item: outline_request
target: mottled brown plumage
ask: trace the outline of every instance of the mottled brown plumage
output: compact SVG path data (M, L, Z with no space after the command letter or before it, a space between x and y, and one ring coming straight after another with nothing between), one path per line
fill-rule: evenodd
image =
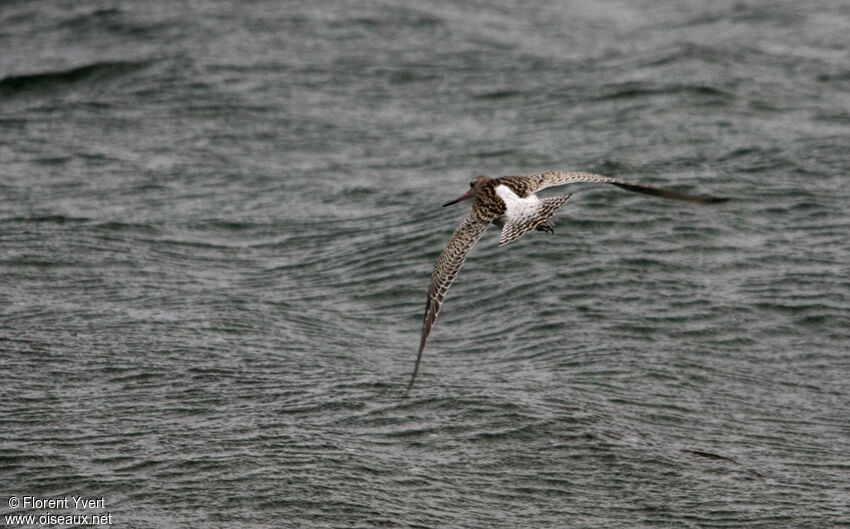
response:
M417 375L426 343L448 289L456 278L469 252L492 222L503 225L499 246L513 242L529 231L535 229L552 233L554 229L549 219L572 195L559 196L540 200L534 194L543 188L578 182L596 182L612 184L627 190L671 199L702 203L721 202L723 198L699 196L622 181L592 173L548 171L526 176L506 176L494 179L484 176L477 176L470 184L470 190L459 198L444 205L445 206L470 198L474 199L472 208L453 234L448 244L438 258L434 268L426 303L422 332L415 367L405 393L411 389Z

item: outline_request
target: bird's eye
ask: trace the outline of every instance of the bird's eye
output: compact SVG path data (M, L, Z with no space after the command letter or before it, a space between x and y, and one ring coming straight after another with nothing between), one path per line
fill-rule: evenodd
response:
M470 187L473 187L474 186L474 182L470 182Z

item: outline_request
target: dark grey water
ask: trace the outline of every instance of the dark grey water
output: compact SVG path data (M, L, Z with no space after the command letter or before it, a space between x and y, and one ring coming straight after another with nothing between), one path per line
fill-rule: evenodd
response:
M850 9L845 2L433 2L201 2L3 2L0 7L0 487L5 514L111 514L117 527L812 527L850 526L850 186ZM725 205L697 206L635 195L608 186L572 185L576 197L557 214L555 235L535 233L499 250L495 228L485 234L447 298L410 398L400 397L413 367L430 269L467 206L440 209L477 175L525 174L548 169L580 169L677 189L735 197ZM11 496L104 498L102 509L9 508Z

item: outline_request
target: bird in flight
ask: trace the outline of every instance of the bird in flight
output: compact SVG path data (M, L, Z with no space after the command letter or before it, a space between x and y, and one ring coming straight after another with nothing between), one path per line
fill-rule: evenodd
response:
M467 199L473 199L473 204L469 212L456 229L444 250L440 254L435 264L427 297L420 344L413 373L405 393L409 392L415 381L429 334L435 322L446 293L458 274L470 251L491 223L502 227L498 245L503 246L516 240L532 229L553 233L554 227L550 219L557 209L569 200L571 194L541 199L534 194L544 188L579 182L595 182L611 184L630 191L671 199L699 203L715 203L725 201L725 198L691 195L677 191L622 181L593 173L579 172L546 171L541 173L523 176L504 176L497 179L479 175L472 180L469 190L458 198L443 205L448 206Z

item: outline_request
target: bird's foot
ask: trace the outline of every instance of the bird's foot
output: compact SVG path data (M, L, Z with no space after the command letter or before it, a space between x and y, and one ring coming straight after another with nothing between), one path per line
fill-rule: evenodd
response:
M549 233L554 235L554 225L549 221L548 221L541 224L536 227L536 230Z

